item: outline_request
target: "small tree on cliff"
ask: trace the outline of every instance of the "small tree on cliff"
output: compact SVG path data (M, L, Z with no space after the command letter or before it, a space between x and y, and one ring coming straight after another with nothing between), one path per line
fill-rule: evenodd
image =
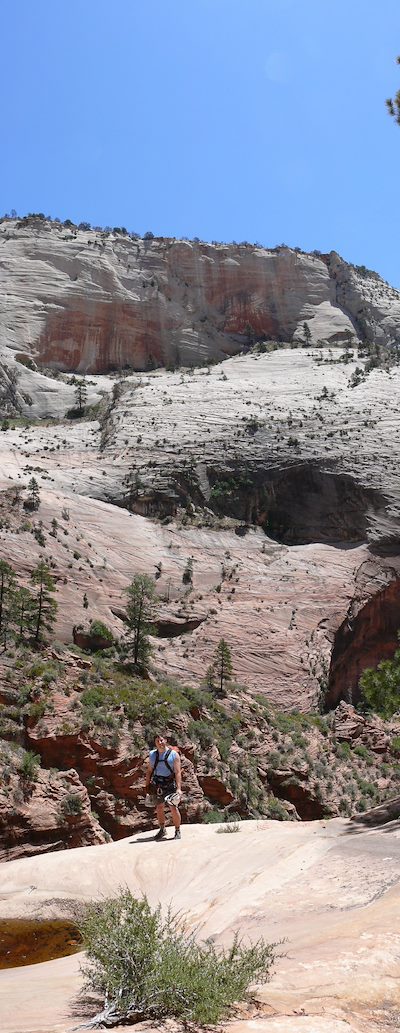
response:
M133 660L135 664L146 664L151 652L151 646L148 638L156 613L156 596L154 584L151 578L143 574L137 574L127 590L128 602L126 610L129 627L127 646L129 651L133 653Z
M380 661L375 669L369 668L362 673L359 684L362 691L362 697L367 706L367 708L379 714L385 719L390 719L396 712L400 711L400 647L395 652L393 659ZM400 631L397 635L400 639Z
M186 562L185 568L183 572L182 579L183 584L193 586L193 557L189 557Z
M86 384L84 380L79 380L75 387L75 400L77 409L80 417L82 416L87 400L87 388Z
M210 688L215 689L216 685L223 696L225 693L225 682L230 680L232 676L233 670L231 654L228 644L222 637L216 648L213 659L207 671L207 682Z
M34 637L36 642L43 641L45 631L50 632L54 626L57 610L57 604L54 598L56 588L48 566L42 559L33 571L31 576L31 580L36 587L36 594L34 598L33 609L33 623Z
M311 343L311 337L312 337L310 328L308 323L304 321L303 325L303 329L305 345L307 347L309 347Z
M26 500L25 506L27 509L37 511L40 505L40 501L39 486L37 481L33 476L28 483L28 491L29 493Z
M26 588L22 587L17 589L14 595L13 608L13 623L16 637L21 640L27 635L32 634L35 626L35 601L31 592Z

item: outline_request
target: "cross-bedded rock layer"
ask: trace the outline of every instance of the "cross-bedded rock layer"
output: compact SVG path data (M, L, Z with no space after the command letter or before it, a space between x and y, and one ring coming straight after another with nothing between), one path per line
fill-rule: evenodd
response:
M261 355L238 356L208 370L151 373L126 377L101 420L59 421L5 431L2 435L2 551L26 577L40 556L52 557L60 602L57 635L71 640L73 624L79 623L85 591L89 600L89 616L104 619L120 634L125 588L137 570L153 574L160 598L160 621L171 634L157 643L157 658L162 670L195 680L203 675L219 637L225 634L234 651L236 678L266 693L282 708L313 706L320 693L321 661L328 666L334 635L341 624L398 575L399 503L397 460L399 436L398 370L374 370L351 387L359 358L343 363L343 350L284 350ZM41 508L29 521L23 511L24 489L33 473L39 484ZM66 384L53 379L52 412L63 411ZM103 377L89 385L89 393L111 388L115 381ZM346 677L335 690L335 700L357 687ZM188 560L193 559L193 585L184 585L183 574ZM35 536L39 519L43 521L44 548ZM373 657L369 648L366 663L380 659L377 635ZM51 534L54 517L60 526ZM175 636L179 623L185 634Z

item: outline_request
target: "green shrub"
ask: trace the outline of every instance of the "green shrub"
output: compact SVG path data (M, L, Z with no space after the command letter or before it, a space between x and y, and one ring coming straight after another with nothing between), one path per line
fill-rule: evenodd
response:
M45 714L47 710L47 705L45 700L41 700L37 702L30 704L28 708L28 713L29 717L35 721L39 721Z
M351 752L351 748L350 743L345 741L343 742L337 743L336 748L336 755L341 759L346 759L350 756Z
M228 734L222 734L217 740L217 745L220 755L222 761L225 762L227 761L232 743L232 736Z
M193 721L190 730L197 739L203 749L205 749L213 744L214 740L214 730L210 724L203 720Z
M44 685L49 685L56 680L59 669L53 665L49 664L44 672L42 677L42 681Z
M27 669L26 673L29 678L34 678L42 676L46 670L48 665L44 660L38 660L33 662L29 668Z
M239 832L240 830L239 821L226 821L220 828L216 830L218 834L221 833L226 833L230 834Z
M394 736L391 741L390 746L391 752L393 752L396 756L400 754L400 736Z
M378 791L376 787L373 783L367 781L361 778L357 779L358 786L364 797L365 798L369 797L373 798L374 796L378 795Z
M287 811L283 804L279 800L274 797L271 797L268 802L268 816L275 820L285 821L290 820L290 816Z
M285 766L285 759L283 754L278 751L271 751L268 756L268 766L273 770L278 769Z
M21 767L21 775L25 780L35 781L37 774L37 770L40 766L40 757L32 751L26 751L23 757Z
M275 957L275 945L266 944L261 938L256 944L244 947L236 936L230 948L217 947L212 940L197 941L194 934L188 931L182 918L169 911L163 916L160 905L153 910L145 897L137 901L128 890L121 890L117 899L89 906L81 927L87 959L83 967L86 990L104 995L107 1024L116 1024L121 1021L160 1020L169 1016L202 1025L215 1024L227 1013L231 1005L247 996L252 982L268 981Z
M355 746L353 753L362 758L368 763L374 762L370 752L366 746L362 744Z
M114 637L112 631L102 621L98 620L91 621L89 631L91 636L96 637L100 637L112 642Z
M76 792L68 792L61 802L61 812L63 817L74 816L78 816L82 814L83 808L83 804L81 798Z
M369 668L364 671L360 679L360 683L363 699L368 708L379 714L384 718L390 719L393 714L400 709L400 649L397 649L392 660L385 660L380 662L376 669Z
M209 810L204 817L204 823L211 824L225 822L225 812L222 810L214 808L216 809Z

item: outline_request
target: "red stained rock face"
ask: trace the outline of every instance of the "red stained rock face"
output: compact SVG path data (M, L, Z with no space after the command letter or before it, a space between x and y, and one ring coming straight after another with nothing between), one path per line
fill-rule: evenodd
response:
M47 313L46 326L36 345L37 358L40 363L70 371L81 369L96 372L110 371L128 366L137 369L145 369L151 360L160 365L166 362L160 314L155 306L152 310L145 304L122 304L118 302L81 298L76 308L76 299L67 298L64 303L66 307ZM172 328L168 320L162 328L165 333Z
M354 617L346 618L336 633L332 655L329 682L328 706L333 706L341 699L357 702L360 695L358 685L361 674L368 667L376 667L381 660L392 658L398 645L400 589L400 579L396 578L380 592L376 593L358 612Z
M53 733L42 737L38 726L32 725L26 730L29 747L40 755L43 764L49 767L55 765L62 767L72 766L77 770L72 772L86 798L85 783L89 789L92 805L101 816L101 822L113 839L119 839L134 832L151 826L154 821L154 812L146 810L144 803L144 789L147 755L132 755L129 741L123 750L106 746L82 732L68 735L61 734L54 729ZM182 751L182 769L184 797L181 808L184 821L196 821L207 808L208 781L216 790L215 799L223 805L230 803L234 796L216 779L205 779L207 785L203 786L201 776L197 777L193 763ZM214 800L212 793L210 799Z
M224 807L234 802L234 796L224 783L215 777L208 775L199 776L199 783L205 794L212 802Z

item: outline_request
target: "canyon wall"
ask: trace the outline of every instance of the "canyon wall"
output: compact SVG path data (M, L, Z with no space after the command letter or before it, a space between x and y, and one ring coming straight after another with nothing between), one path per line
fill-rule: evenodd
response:
M3 355L26 361L27 355L40 367L96 373L123 368L142 370L159 365L195 365L237 353L254 340L273 338L281 341L304 340L304 321L309 324L312 342L336 343L345 340L349 333L385 343L400 339L400 295L376 276L361 275L336 255L311 255L284 247L268 250L251 245L211 244L170 239L134 240L121 234L71 228L32 218L23 220L4 220L0 225L0 344Z

